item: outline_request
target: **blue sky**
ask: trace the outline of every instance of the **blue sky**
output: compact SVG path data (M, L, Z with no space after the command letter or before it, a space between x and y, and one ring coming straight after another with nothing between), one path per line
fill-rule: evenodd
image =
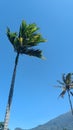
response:
M1 1L0 2L0 62L0 87L0 121L4 120L5 111L6 109L7 98L9 90L12 75L16 53L15 53L13 48L8 40L6 36L6 27L8 26L10 27L12 31L18 31L22 20L24 19L29 25L29 23L33 23L35 22L40 28L40 32L42 33L43 37L47 39L47 43L41 43L41 45L37 48L39 48L44 51L43 52L44 56L47 57L45 61L34 57L30 57L25 55L21 55L19 61L19 65L18 65L16 78L14 95L12 104L10 117L9 128L13 129L16 127L27 128L31 128L44 123L52 119L57 116L66 112L70 110L70 107L68 101L67 94L64 99L57 99L58 95L62 91L53 87L53 86L57 85L57 79L61 80L61 75L64 73L73 72L73 1L71 0L36 0L38 1L30 0L11 0L13 1L7 0L3 0Z

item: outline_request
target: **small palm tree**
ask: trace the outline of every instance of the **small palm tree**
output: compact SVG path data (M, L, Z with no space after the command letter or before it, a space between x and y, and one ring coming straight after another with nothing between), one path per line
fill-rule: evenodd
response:
M3 130L4 126L4 122L0 122L0 130ZM9 128L6 130L11 130Z
M63 128L63 130L67 130L67 128Z
M70 95L73 96L73 92L71 91L73 88L73 81L72 77L73 79L72 75L73 77L73 73L68 73L67 75L63 74L62 77L62 82L58 80L57 80L60 85L61 86L56 86L63 89L62 90L62 91L59 96L61 96L63 98L66 92L68 93L68 97L69 101L72 114L73 116L73 111L72 104L71 100Z
M2 130L4 126L4 122L0 122L0 130Z
M7 36L9 40L13 46L15 51L17 54L15 60L15 64L12 77L10 89L8 98L8 102L7 104L5 117L4 124L4 129L2 130L7 130L9 119L10 109L12 101L14 89L15 78L16 74L16 70L18 62L19 56L21 54L25 54L30 56L34 56L39 58L44 59L43 54L42 56L42 51L38 49L33 48L38 45L40 42L44 42L46 41L42 36L41 34L37 32L39 29L36 25L37 24L32 23L34 24L28 24L28 26L24 20L23 20L20 26L19 33L16 32L12 33L8 27L7 30Z

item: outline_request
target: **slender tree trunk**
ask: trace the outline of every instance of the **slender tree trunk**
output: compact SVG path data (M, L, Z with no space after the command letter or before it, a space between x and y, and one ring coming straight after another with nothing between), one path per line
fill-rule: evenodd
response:
M69 101L72 114L73 116L73 110L71 101L70 96L69 90L67 91L68 95Z
M16 71L19 57L19 53L17 53L15 61L15 64L13 72L11 84L8 98L8 103L7 104L5 117L4 122L4 126L3 130L7 130L8 129L8 125L10 114L10 110L13 96L14 88L15 79L16 75Z

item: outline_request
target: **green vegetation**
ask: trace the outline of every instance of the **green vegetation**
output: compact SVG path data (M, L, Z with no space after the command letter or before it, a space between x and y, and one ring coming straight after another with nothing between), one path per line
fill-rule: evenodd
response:
M3 130L4 126L4 122L0 122L0 130ZM6 130L11 130L9 128Z
M71 100L70 95L73 96L73 92L71 91L73 88L73 73L69 73L65 75L64 73L62 76L62 82L58 80L57 81L60 85L59 87L59 85L56 87L62 88L62 91L59 96L61 96L63 98L66 92L68 93L68 97L71 109L72 115L73 113L72 103Z
M30 56L34 56L39 58L44 59L44 57L41 50L33 48L38 45L40 44L38 43L45 42L47 41L42 37L42 35L36 31L40 30L39 29L36 25L37 24L32 23L34 24L26 24L25 20L24 22L23 20L20 26L18 34L17 32L12 33L8 27L7 30L7 36L10 42L13 46L14 49L17 54L15 59L15 63L12 77L10 89L8 98L8 102L7 104L5 118L4 122L4 126L3 130L7 130L8 126L10 111L12 101L14 89L15 78L16 76L16 71L18 63L19 55L21 54L25 54Z
M22 24L20 26L19 33L15 32L14 33L10 32L10 30L11 29L7 28L7 35L9 40L13 46L15 51L19 54L25 54L31 56L35 56L39 58L43 58L42 59L44 58L42 54L42 51L38 49L36 50L32 47L39 45L40 42L45 42L46 41L42 36L41 34L37 32L39 29L36 25L37 24L32 23L34 24L29 24L27 25L25 21L22 21Z
M65 128L63 128L63 130L68 130Z

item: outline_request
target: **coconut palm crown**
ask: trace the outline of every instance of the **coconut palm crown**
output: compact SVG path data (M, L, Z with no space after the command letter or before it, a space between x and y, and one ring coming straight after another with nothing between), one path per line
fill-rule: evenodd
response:
M46 41L42 36L41 34L37 32L39 29L36 25L35 23L29 24L27 25L25 21L23 20L20 26L19 33L15 32L14 33L10 32L10 30L11 29L7 28L7 34L8 38L13 46L15 51L18 53L23 54L30 55L31 56L35 56L39 58L44 58L42 54L42 51L38 49L35 49L32 47L36 46L41 42L45 42Z
M63 82L62 82L58 80L56 81L62 86L57 86L63 89L62 90L62 91L59 96L64 97L64 96L66 92L66 90L67 92L68 90L73 97L73 92L70 90L73 89L73 81L72 77L73 73L68 73L67 75L63 74L62 77Z
M71 94L73 97L73 92L71 91L73 88L73 73L69 73L67 74L63 74L62 77L62 82L58 80L57 81L60 85L59 87L59 85L56 87L62 88L62 91L59 96L61 96L63 98L66 92L68 93L68 97L71 109L73 115L73 110L71 101L70 96Z

